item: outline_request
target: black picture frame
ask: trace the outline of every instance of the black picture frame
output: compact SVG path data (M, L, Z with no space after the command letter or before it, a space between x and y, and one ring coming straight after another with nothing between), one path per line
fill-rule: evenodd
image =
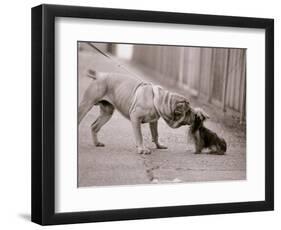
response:
M171 217L229 213L260 211L274 210L274 19L239 17L195 14L161 12L88 7L53 5L40 5L32 8L32 203L31 207L32 221L42 225L64 224L107 221ZM55 213L55 62L55 17L63 17L97 19L163 23L183 24L253 28L265 29L265 94L265 144L265 200L233 203L228 203L164 207L97 211L62 213Z

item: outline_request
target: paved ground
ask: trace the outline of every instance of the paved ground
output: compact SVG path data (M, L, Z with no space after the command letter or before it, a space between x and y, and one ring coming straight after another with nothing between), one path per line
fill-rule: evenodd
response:
M159 82L163 85L173 91L177 91L191 98L191 105L195 107L202 107L211 115L211 119L205 125L224 137L228 144L228 150L226 155L194 154L192 145L187 143L186 134L188 127L183 127L176 129L171 129L160 118L159 127L160 141L169 148L166 150L156 150L150 140L151 136L149 130L148 124L143 124L143 132L145 144L152 149L152 155L137 155L135 148L135 143L130 122L123 117L116 111L111 119L102 129L99 134L100 140L107 145L103 148L98 148L93 146L91 139L90 126L100 112L98 107L92 109L80 124L79 131L78 176L78 186L93 186L126 185L158 183L170 183L203 181L226 180L239 180L246 179L246 134L245 125L240 125L238 119L232 115L225 115L217 108L204 103L193 98L185 92L165 83ZM80 98L90 81L87 77L83 77L83 74L90 66L98 71L113 71L124 72L125 70L99 54L91 50L85 51L79 53L79 96ZM147 77L154 75L143 68L137 68L134 64L129 64L126 68L133 71L143 77L144 79L153 81Z

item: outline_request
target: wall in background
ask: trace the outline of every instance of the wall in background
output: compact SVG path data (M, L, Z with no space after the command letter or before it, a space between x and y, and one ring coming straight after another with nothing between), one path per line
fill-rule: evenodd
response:
M246 49L237 49L193 47L159 46L133 45L133 61L140 63L162 75L164 79L172 84L176 84L180 87L190 91L195 96L203 98L206 102L214 104L219 107L224 111L228 109L236 111L240 113L240 120L244 120L245 114L246 88L246 76L245 72L246 56Z

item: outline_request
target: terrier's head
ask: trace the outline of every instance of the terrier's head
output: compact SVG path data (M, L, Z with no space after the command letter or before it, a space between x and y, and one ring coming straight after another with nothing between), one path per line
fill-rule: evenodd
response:
M195 108L194 111L194 119L192 125L195 129L200 128L203 124L203 122L207 119L209 119L209 116L203 109L199 108Z

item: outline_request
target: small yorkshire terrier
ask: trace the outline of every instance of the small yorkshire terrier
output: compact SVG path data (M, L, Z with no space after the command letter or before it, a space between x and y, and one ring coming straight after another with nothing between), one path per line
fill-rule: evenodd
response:
M226 141L222 138L221 138L215 133L204 126L204 121L209 118L209 116L206 112L199 108L198 108L196 109L195 110L194 120L190 128L188 134L188 139L193 141L195 145L195 152L196 154L200 154L203 149L206 148L212 150L208 153L213 154L217 154L222 155L226 152L227 148L227 146Z

